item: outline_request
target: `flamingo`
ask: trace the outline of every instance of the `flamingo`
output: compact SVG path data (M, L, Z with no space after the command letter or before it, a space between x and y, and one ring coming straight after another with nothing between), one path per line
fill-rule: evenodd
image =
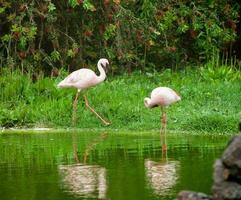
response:
M68 75L65 79L61 81L58 85L59 88L75 88L78 90L77 91L74 102L73 103L73 124L75 124L76 118L76 116L77 102L81 91L97 85L101 83L105 80L106 76L106 74L105 69L107 72L107 68L109 64L109 61L105 58L100 58L97 64L98 71L99 69L100 74L98 77L95 73L95 72L89 69L85 68L80 69L75 71ZM92 107L90 107L88 100L85 94L84 97L86 107L98 117L105 125L109 125L110 123L102 118Z
M181 98L175 91L170 88L166 87L157 87L159 88L155 88L151 93L151 98L148 97L144 98L144 105L148 108L152 108L160 106L162 115L161 116L161 123L160 136L161 140L162 150L165 151L167 150L166 141L166 131L167 117L166 113L165 108L166 107L176 102L181 100ZM163 127L164 129L164 145L163 142L162 137Z

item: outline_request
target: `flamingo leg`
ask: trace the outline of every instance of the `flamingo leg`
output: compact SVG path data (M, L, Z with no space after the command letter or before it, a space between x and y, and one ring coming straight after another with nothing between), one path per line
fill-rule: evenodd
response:
M162 113L161 122L162 126L160 131L161 133L161 138L162 152L166 151L167 150L167 146L166 143L167 145L166 138L166 125L167 121L166 112L165 113L164 108L161 108ZM164 136L164 142L162 138L163 136L163 134ZM164 132L164 134L163 133L161 132Z
M163 108L161 108L161 116L160 120L161 124L160 133L160 143L162 147L163 145L163 127L164 129L163 120Z
M163 117L164 131L164 143L162 147L163 151L167 151L167 146L166 133L167 119L167 118L165 111Z
M87 97L84 95L85 103L86 107L92 112L106 125L110 125L112 123L108 122L101 117L89 104Z
M73 126L77 125L76 124L77 116L76 118L77 108L77 104L80 93L80 90L77 90L77 91L74 102L73 103L73 107L72 122Z

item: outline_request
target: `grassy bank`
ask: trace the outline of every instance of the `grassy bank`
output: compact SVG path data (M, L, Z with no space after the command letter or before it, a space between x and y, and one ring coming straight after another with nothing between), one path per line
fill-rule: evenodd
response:
M182 97L182 101L170 107L168 110L169 129L185 131L208 131L224 133L237 131L237 123L241 120L241 83L240 78L232 78L239 75L239 71L231 71L223 74L216 71L213 72L208 69L187 69L184 71L174 72L167 70L162 72L148 73L135 73L131 75L126 75L110 77L103 83L85 92L91 105L106 118L112 121L112 125L107 128L113 129L137 129L142 130L157 129L160 125L160 109L156 108L151 110L144 107L143 101L144 97L148 96L153 88L160 86L167 86L176 90ZM76 90L72 89L60 89L56 88L56 84L65 76L64 72L60 77L51 79L40 76L34 82L29 75L23 75L19 72L9 73L2 71L0 78L0 84L1 88L0 95L0 125L3 127L47 127L64 128L71 127L72 109L72 103ZM95 117L92 113L85 109L83 98L79 98L77 128L100 128L104 126Z

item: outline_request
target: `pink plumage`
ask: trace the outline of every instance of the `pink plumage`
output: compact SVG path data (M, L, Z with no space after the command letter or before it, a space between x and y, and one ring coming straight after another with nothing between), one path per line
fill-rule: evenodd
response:
M104 81L106 77L106 74L104 69L109 63L107 59L103 58L99 60L97 66L100 73L100 74L98 77L95 73L95 72L89 69L83 68L73 72L69 75L63 80L58 84L58 87L63 88L73 87L78 89L79 90L85 89L91 87L92 87Z
M175 91L170 88L166 87L157 87L159 88L155 88L151 93L151 98L146 97L144 100L144 103L146 107L151 108L159 106L164 107L172 104L176 102L181 100L181 98Z

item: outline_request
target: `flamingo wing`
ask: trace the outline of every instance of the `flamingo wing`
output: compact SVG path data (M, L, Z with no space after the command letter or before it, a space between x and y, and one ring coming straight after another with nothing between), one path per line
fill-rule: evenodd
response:
M73 72L67 76L64 80L60 82L58 86L61 87L76 87L81 89L82 85L88 85L88 83L92 82L96 77L96 75L92 70L83 68Z
M170 88L166 87L159 87L155 89L154 89L151 94L151 98L153 101L153 103L160 105L165 106L169 105L175 102L180 100L180 98L175 91Z

